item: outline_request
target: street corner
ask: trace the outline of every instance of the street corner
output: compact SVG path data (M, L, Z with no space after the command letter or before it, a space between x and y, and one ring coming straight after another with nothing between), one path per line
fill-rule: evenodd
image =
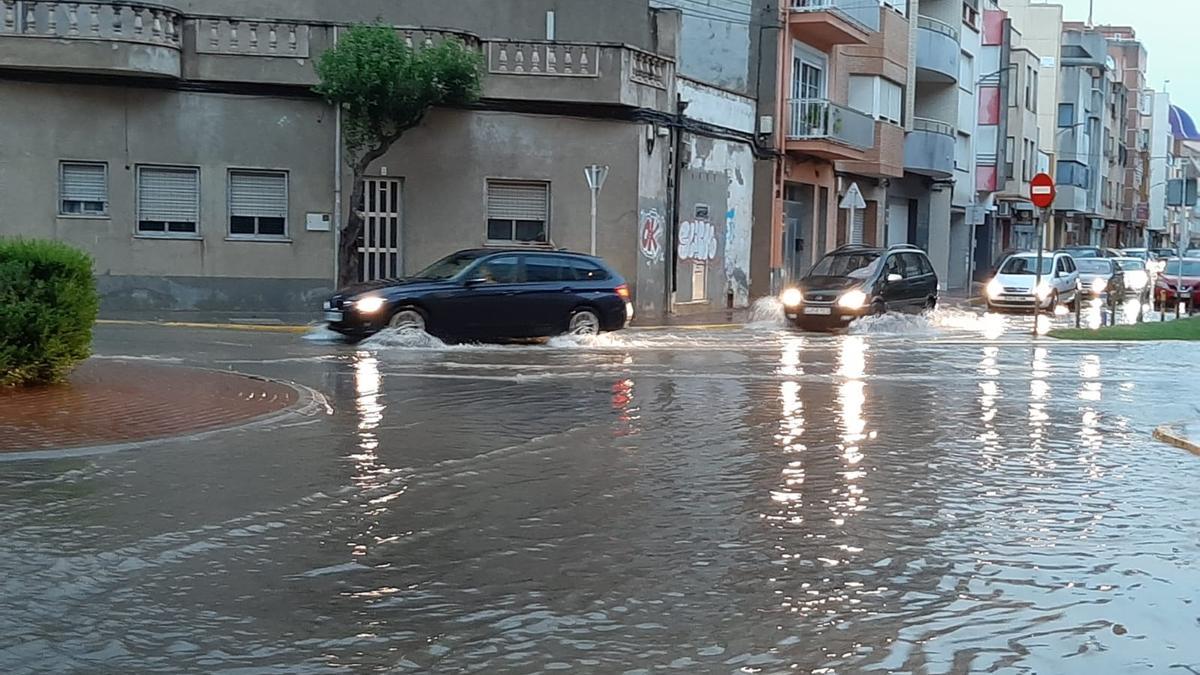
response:
M1154 439L1159 441L1190 452L1200 457L1200 424L1184 422L1162 425L1156 428L1152 434Z
M317 392L289 383L239 373L119 359L91 358L76 369L65 384L0 391L0 459L36 458L49 455L91 454L127 449L148 443L234 428L292 413L305 414L320 408L322 397Z

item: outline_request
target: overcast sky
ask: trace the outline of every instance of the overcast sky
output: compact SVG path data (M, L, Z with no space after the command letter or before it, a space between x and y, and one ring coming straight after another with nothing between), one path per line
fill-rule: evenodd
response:
M1095 0L1094 20L1096 24L1130 25L1136 30L1137 36L1149 52L1147 84L1157 90L1162 90L1165 78L1170 80L1168 87L1173 103L1182 107L1193 115L1200 115L1200 70L1196 69L1197 56L1200 51L1196 33L1188 27L1197 7L1198 0ZM1054 0L1050 3L1064 6L1064 20L1087 21L1089 0Z

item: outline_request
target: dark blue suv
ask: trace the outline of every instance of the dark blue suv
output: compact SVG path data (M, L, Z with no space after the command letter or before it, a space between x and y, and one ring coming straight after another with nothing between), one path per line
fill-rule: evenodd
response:
M624 328L633 317L630 291L624 280L599 258L563 251L519 249L472 249L451 254L410 278L373 282L341 290L324 303L324 317L332 330L353 337L366 337L386 328L423 330L444 340L486 340L543 337L565 333L592 335Z

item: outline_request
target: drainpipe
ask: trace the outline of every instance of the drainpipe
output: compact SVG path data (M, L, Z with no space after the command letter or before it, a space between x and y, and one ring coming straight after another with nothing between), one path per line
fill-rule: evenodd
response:
M334 181L333 250L333 282L336 290L340 273L339 264L339 257L342 222L342 199L343 195L342 182L343 149L342 134L342 110L340 105L335 105L335 142L334 165ZM333 26L333 43L336 48L339 35L339 27Z
M674 135L670 156L671 165L669 174L672 188L671 214L666 239L666 262L665 266L667 278L664 293L664 316L674 313L674 300L677 287L677 273L678 269L677 246L682 215L681 210L681 184L684 116L687 105L677 93Z

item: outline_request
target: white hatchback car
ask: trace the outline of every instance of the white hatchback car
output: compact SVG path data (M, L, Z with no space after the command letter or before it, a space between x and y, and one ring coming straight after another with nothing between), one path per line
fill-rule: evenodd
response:
M987 286L987 301L989 310L1032 310L1036 307L1043 309L1052 309L1061 303L1075 302L1078 291L1079 274L1074 261L1070 255L1064 252L1042 253L1041 284L1035 289L1037 278L1037 252L1026 252L1011 255L1001 264L995 277Z

